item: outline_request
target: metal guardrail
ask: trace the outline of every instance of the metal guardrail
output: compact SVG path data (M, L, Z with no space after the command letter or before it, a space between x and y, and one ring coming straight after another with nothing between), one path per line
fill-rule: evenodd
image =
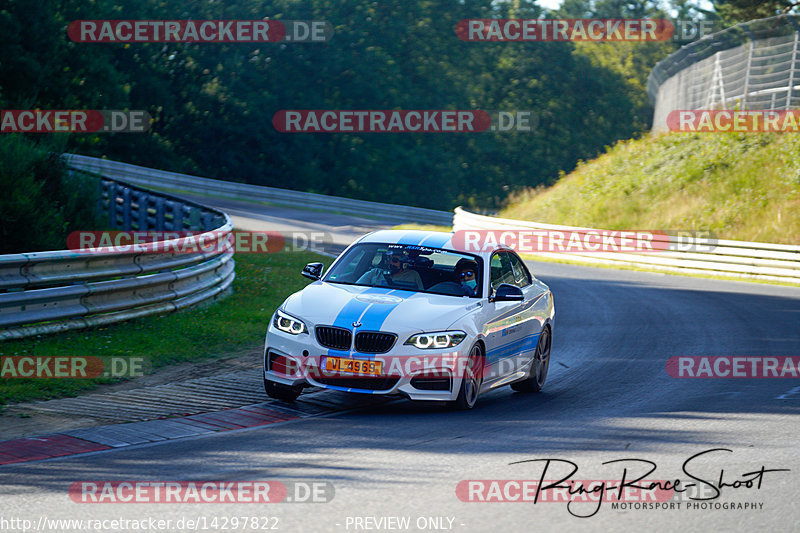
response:
M155 187L184 190L195 194L261 201L292 206L300 205L307 208L354 213L360 213L367 217L376 216L393 223L402 223L411 222L451 226L453 213L423 208L373 202L277 188L230 182L153 169L130 164L79 155L65 154L65 157L72 168L114 176L134 184L147 187Z
M800 283L800 246L791 245L712 239L689 239L682 237L670 236L665 250L643 253L594 252L590 253L542 252L534 255L602 264L637 266L651 269L689 273L711 274L794 283ZM468 212L459 207L455 209L453 230L543 230L589 232L597 229L555 225L483 216ZM704 249L702 253L681 248Z
M216 296L229 288L235 276L232 245L227 238L234 226L226 213L168 194L139 187L183 190L196 194L253 200L336 211L358 212L396 222L414 222L451 225L452 213L421 208L379 203L222 181L147 168L124 163L71 154L63 154L70 170L101 175L103 208L109 217L109 226L121 230L152 231L203 231L195 238L213 251L198 253L152 251L132 253L116 252L95 253L68 250L0 255L0 341L35 335L102 325L148 315L165 313L193 305ZM150 245L157 250L175 249L170 240Z
M170 195L148 191L118 180L115 175L113 180L103 176L99 182L102 188L101 205L109 217L110 226L123 230L152 231L203 231L196 239L204 239L204 253L181 253L176 246L179 240L159 242L148 251L133 253L118 251L100 253L69 250L0 255L0 340L102 325L138 317L178 310L217 296L230 286L235 276L232 246L228 237L234 227L227 214Z
M666 118L672 110L725 109L788 110L800 106L800 15L781 15L774 17L745 22L704 37L681 48L657 64L649 74L647 88L649 98L654 107L653 131L658 132L667 130Z

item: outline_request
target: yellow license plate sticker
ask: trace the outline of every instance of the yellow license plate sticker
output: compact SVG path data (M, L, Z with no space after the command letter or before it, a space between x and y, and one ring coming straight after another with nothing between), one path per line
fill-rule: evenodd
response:
M325 369L328 371L357 373L355 374L381 375L382 371L382 362L378 361L360 360L347 358L333 357L327 357L325 363Z

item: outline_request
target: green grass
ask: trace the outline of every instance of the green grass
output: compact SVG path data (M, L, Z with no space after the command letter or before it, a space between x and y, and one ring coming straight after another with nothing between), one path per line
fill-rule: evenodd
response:
M304 287L309 281L300 275L301 268L308 262L319 261L328 266L333 260L308 252L285 252L273 254L240 254L236 256L236 275L232 294L215 303L166 315L142 318L110 326L0 343L0 356L84 356L117 357L142 356L146 358L149 372L180 362L205 360L261 348L270 316L287 295ZM93 388L99 384L114 382L111 378L92 379L0 379L0 407L6 403L71 396Z
M578 168L549 188L529 189L511 198L500 217L548 223L611 229L672 230L708 230L718 238L800 245L800 135L719 133L693 134L674 133L621 142L597 159L579 164Z

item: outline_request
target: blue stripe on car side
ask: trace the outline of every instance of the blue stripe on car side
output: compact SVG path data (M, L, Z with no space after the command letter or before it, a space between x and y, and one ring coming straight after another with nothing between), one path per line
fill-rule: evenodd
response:
M524 353L530 351L536 347L540 333L536 333L514 341L510 342L487 351L487 358L490 357L497 360L504 359L515 355L519 353Z

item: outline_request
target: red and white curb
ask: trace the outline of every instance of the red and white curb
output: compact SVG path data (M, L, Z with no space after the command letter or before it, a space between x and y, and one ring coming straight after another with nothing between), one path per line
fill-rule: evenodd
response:
M10 464L68 456L134 445L175 439L240 429L257 427L311 416L317 413L305 413L289 408L277 408L272 402L219 411L166 419L94 427L67 431L53 434L9 440L0 442L0 465Z

